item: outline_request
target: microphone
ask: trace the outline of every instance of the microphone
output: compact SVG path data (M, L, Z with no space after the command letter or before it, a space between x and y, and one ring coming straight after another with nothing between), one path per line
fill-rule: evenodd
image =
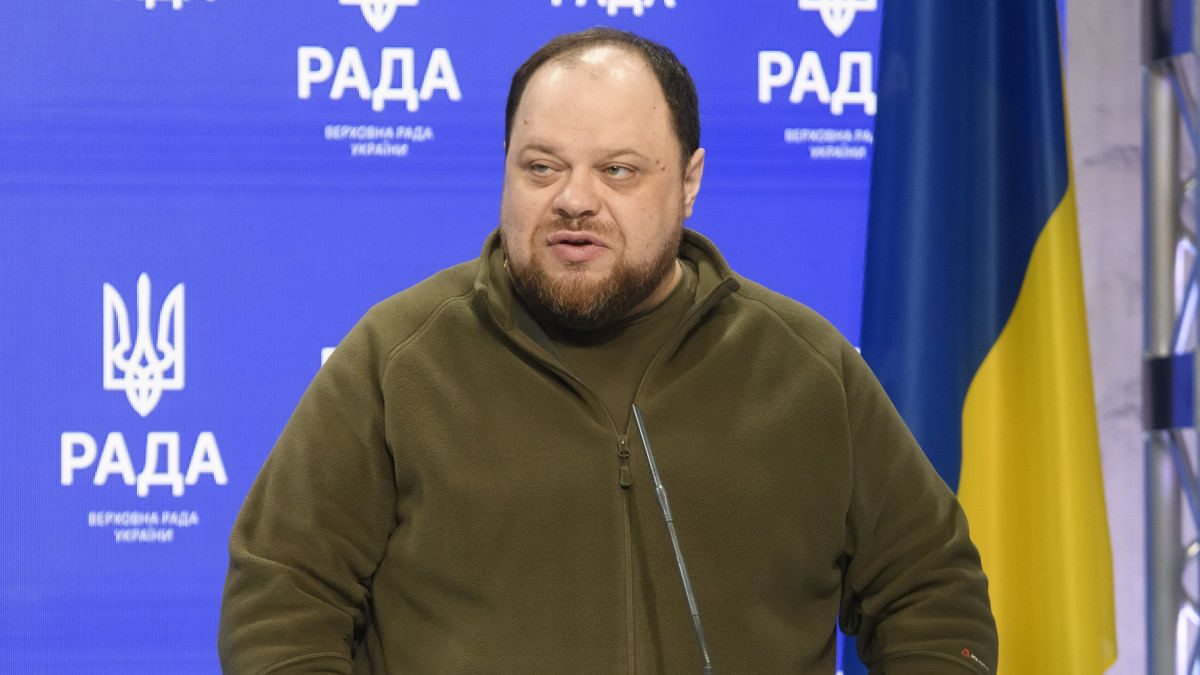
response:
M631 410L646 454L655 488L655 495L666 522L691 615L702 659L702 675L714 675L714 670L709 655L696 601L676 532L665 487L658 472L642 415L638 406L634 403Z

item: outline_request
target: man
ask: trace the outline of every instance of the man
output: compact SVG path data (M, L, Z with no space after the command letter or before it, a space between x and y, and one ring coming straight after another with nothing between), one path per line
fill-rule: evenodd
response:
M860 651L878 673L984 673L995 667L996 639L983 572L955 497L935 474L855 350L812 311L733 274L711 243L681 226L696 201L704 166L695 90L687 71L666 48L621 31L595 29L553 39L516 72L508 99L502 219L479 260L450 268L374 307L343 342L312 382L250 492L233 531L219 640L226 672L455 673L699 673L703 658L630 404L639 405L666 486L713 663L723 673L833 672L836 621L860 638Z

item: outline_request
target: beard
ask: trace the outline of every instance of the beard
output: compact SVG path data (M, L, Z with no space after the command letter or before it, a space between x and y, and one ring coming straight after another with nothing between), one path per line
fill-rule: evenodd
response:
M550 274L545 263L540 260L538 247L533 246L528 260L518 265L509 253L508 241L502 237L507 267L515 290L538 321L544 325L574 331L590 331L608 326L622 319L657 290L672 271L682 240L682 226L675 235L649 259L643 262L635 262L624 258L617 260L612 270L602 278L592 278L586 273L584 263L570 263L565 271L556 278ZM621 241L620 231L610 222L588 217L576 220L561 218L541 224L532 236L534 242L549 233L561 230L594 232L609 241Z

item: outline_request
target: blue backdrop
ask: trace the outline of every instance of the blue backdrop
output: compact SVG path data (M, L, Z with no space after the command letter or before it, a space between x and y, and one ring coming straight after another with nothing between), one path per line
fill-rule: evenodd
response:
M503 160L503 110L510 74L531 51L557 33L602 24L633 30L671 46L690 68L700 91L706 171L692 226L716 241L737 271L813 306L857 342L873 120L872 86L883 0L762 0L752 3L687 0L527 0L521 3L454 0L50 0L0 6L0 538L0 658L5 672L216 673L215 636L230 524L270 447L322 359L370 305L446 266L475 256L497 219Z

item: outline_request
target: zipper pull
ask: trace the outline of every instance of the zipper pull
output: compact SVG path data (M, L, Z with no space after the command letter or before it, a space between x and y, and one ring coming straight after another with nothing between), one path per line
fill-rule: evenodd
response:
M629 458L630 454L627 444L627 436L619 435L619 446L618 455L620 459L619 480L620 486L624 489L629 489L632 484L629 463Z

